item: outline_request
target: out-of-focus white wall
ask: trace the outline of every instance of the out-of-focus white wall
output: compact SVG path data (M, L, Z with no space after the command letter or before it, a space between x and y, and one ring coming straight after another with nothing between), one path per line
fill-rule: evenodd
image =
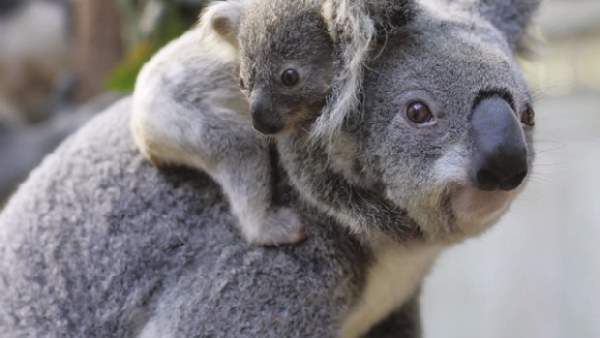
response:
M56 86L67 71L70 58L69 43L67 37L67 14L61 6L54 2L40 1L30 1L22 4L8 13L0 13L0 122L20 123L29 122L39 122L48 118L49 102Z

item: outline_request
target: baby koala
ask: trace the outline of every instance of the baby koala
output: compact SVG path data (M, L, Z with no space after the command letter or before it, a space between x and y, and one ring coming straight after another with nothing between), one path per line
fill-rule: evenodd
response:
M333 76L334 56L333 42L322 14L320 0L251 0L241 17L239 38L240 60L240 87L249 100L252 122L255 129L266 135L274 135L291 129L301 122L314 119L325 105L330 89Z
M224 2L215 2L206 9L199 25L162 49L143 69L138 78L133 98L131 128L134 139L141 152L156 165L177 164L201 169L220 185L229 202L233 213L238 219L242 234L248 242L261 245L274 245L294 243L303 239L303 227L296 213L289 208L272 204L270 140L252 127L266 134L276 134L317 113L325 101L331 76L332 44L319 13L319 6L301 6L297 0L231 0ZM242 94L238 85L238 76L242 73L241 85L248 98ZM241 72L238 42L242 47ZM240 27L245 30L238 40L238 34Z

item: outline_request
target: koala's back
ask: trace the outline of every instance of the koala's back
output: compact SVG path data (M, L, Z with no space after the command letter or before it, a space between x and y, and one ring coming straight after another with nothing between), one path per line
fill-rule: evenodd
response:
M201 173L179 169L161 173L144 160L133 144L127 126L132 102L128 98L94 120L64 144L38 168L16 194L0 217L0 337L333 337L339 321L360 286L360 267L365 260L365 254L359 245L348 237L344 230L311 211L305 211L308 240L301 245L274 249L249 246L239 237L235 222L217 186Z

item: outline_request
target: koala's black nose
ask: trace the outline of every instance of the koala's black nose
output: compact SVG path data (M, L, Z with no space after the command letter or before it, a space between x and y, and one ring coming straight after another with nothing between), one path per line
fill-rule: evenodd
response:
M528 171L527 158L527 146L523 130L513 110L507 101L497 95L483 100L478 103L473 112L471 123L474 147L472 156L471 179L478 188L484 190L512 190L519 186L526 176Z
M280 116L274 110L270 99L269 99L261 95L255 98L251 104L250 110L252 118L253 126L256 130L264 134L269 135L276 134L284 129L285 125Z

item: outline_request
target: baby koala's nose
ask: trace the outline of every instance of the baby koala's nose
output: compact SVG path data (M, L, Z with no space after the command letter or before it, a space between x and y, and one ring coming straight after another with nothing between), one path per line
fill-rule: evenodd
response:
M266 135L272 135L278 133L284 129L285 125L280 116L272 108L271 101L263 98L258 98L252 102L250 109L252 118L253 127L258 131Z
M495 96L481 101L474 110L472 117L472 133L474 145L471 168L471 179L478 188L484 190L513 190L521 184L527 175L528 171L527 156L527 147L523 130L510 105L502 98Z

